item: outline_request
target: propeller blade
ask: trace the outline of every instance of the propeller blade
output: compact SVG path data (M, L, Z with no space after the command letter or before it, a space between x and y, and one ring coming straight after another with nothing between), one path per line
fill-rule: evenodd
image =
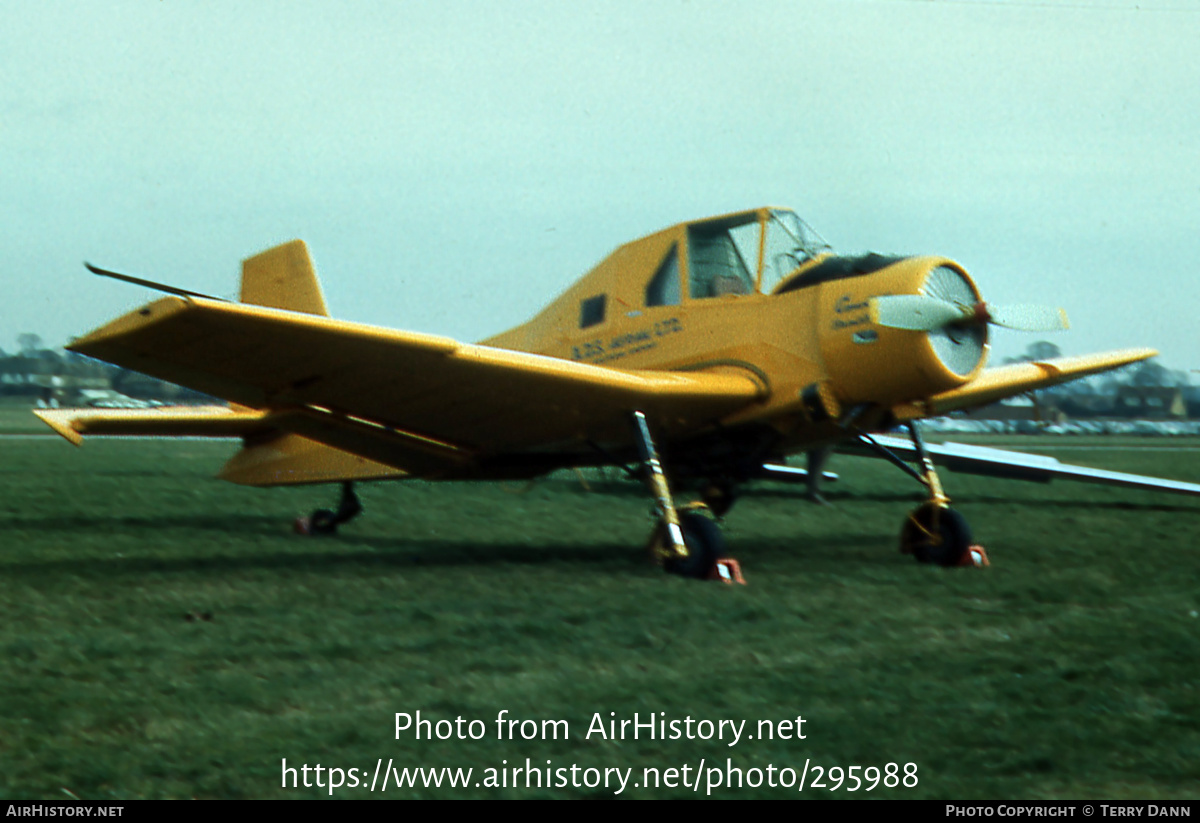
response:
M972 316L973 310L944 300L924 295L888 295L870 299L869 308L871 320L878 325L905 330L932 331L953 323L965 320Z
M991 322L997 325L1016 330L1032 332L1044 332L1065 330L1069 328L1069 322L1065 311L1060 308L1029 304L1018 304L1002 306L996 306L988 304L987 311Z
M872 298L869 304L871 321L878 325L905 330L933 331L955 324L988 322L1011 329L1030 332L1048 332L1068 329L1069 324L1065 311L1060 308L1031 304L1017 304L1001 306L982 304L967 306L925 295L889 295Z

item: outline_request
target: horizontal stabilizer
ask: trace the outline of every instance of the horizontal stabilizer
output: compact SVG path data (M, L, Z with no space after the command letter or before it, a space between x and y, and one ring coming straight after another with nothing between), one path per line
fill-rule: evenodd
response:
M78 408L34 410L34 414L59 434L75 445L81 445L84 435L167 437L176 436L209 437L240 437L267 428L263 423L267 413L248 410L235 411L226 406L189 406L138 410L109 410Z
M948 442L941 444L926 444L925 448L934 463L956 472L1046 482L1056 478L1064 478L1078 481L1200 496L1200 484L1172 480L1065 464L1050 456L1022 453L980 446ZM910 440L891 436L873 435L874 440L903 459L916 461L916 451ZM854 446L850 449L858 453L878 456L873 452Z
M231 482L254 486L294 485L352 480L400 479L406 476L406 472L285 431L289 416L241 408L232 409L226 406L197 406L136 410L67 409L37 409L34 413L69 442L80 446L84 436L243 438L256 435L226 463L218 476Z

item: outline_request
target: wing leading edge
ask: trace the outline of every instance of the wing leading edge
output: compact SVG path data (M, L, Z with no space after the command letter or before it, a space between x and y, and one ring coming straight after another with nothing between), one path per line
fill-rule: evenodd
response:
M998 400L1118 368L1156 356L1158 352L1153 349L1141 348L1013 364L984 370L977 378L960 387L935 395L924 403L921 416L938 416L952 411L986 405Z

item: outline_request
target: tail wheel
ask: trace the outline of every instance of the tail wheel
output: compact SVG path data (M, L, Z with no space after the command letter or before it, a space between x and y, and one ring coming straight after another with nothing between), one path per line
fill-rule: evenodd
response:
M901 551L914 555L919 562L932 563L944 566L959 566L972 541L970 529L964 517L954 509L932 503L926 503L914 510L905 522L901 532Z
M311 534L332 534L336 533L339 520L334 512L328 509L319 509L314 511L310 518L309 526Z
M310 516L298 518L295 522L294 528L297 533L308 535L328 535L335 534L339 525L349 521L358 516L362 510L362 506L354 490L353 482L347 481L342 483L342 492L337 510L317 509Z
M718 525L709 517L694 511L682 511L680 515L680 524L688 554L685 558L671 557L664 562L664 569L670 573L689 578L702 579L707 578L718 559L726 555L726 543ZM660 523L652 539L652 550L658 557L666 542L665 526Z

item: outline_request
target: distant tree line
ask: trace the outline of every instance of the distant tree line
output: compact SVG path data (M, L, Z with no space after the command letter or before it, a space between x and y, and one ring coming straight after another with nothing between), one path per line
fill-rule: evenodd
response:
M1200 417L1200 387L1192 386L1188 372L1168 369L1155 359L1150 359L1123 368L1036 392L1036 401L1047 407L1056 408L1069 417L1101 417L1142 416L1148 412L1165 413L1172 405L1193 418ZM1062 356L1059 346L1047 341L1037 341L1029 346L1023 356L1005 359L1005 364L1040 361Z
M0 396L24 396L49 398L54 391L79 387L94 388L108 388L132 398L195 402L209 400L207 395L73 352L43 347L42 337L34 333L23 333L17 336L17 353L9 354L0 348Z

